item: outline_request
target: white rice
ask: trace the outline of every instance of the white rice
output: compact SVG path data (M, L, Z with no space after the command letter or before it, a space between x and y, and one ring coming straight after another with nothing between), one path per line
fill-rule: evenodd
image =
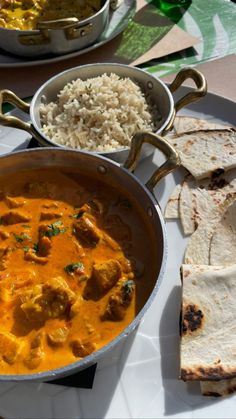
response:
M42 126L42 130L45 135L56 143L73 148L101 152L115 150L125 147L129 147L132 135L138 131L142 130L153 131L154 127L153 119L148 107L147 102L139 86L134 83L130 78L121 78L115 74L108 75L104 74L101 76L91 78L84 81L80 79L75 80L69 83L61 90L57 96L57 102L53 102L40 105L40 111Z

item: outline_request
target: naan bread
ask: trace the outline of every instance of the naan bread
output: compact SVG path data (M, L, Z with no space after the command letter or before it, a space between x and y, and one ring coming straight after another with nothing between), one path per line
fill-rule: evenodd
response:
M180 215L179 212L179 203L180 195L184 182L190 179L194 179L188 172L184 177L184 178L181 184L177 184L170 196L167 203L164 214L165 219L178 219Z
M181 190L179 202L179 209L181 224L185 235L193 234L202 220L208 219L208 214L214 211L215 201L213 197L208 190L191 186L190 182L184 182L183 186ZM221 202L226 198L222 198Z
M201 221L208 219L209 215L214 209L214 207L222 204L227 197L229 193L236 193L236 171L235 169L213 178L208 178L201 181L197 181L191 176L185 179L182 186L179 197L179 214L184 234L187 235L193 234Z
M164 215L165 219L175 219L179 218L179 201L180 193L182 186L181 184L177 184L175 188L169 198L165 209Z
M208 217L208 212L210 212L215 205L217 206L224 202L229 193L236 193L236 170L234 169L220 175L198 181L192 176L190 174L186 175L182 183L177 185L170 196L166 206L164 215L166 219L175 219L180 218L184 234L187 235L193 234L201 221Z
M207 120L195 118L194 117L182 116L177 116L175 119L174 126L174 130L177 135L192 131L203 130L210 130L223 129L228 128L225 124L215 123L211 122Z
M236 264L229 267L216 266L183 265L181 270L182 274L183 295L182 300L182 329L180 357L181 359L181 377L184 381L193 380L210 381L236 377L236 303Z
M236 377L231 379L216 381L204 381L200 382L201 391L202 395L207 396L213 396L215 397L226 396L236 392Z
M236 130L232 128L233 129L203 131L204 130L187 133L173 138L168 138L169 142L176 150L179 154L181 160L181 164L197 179L202 179L211 176L213 172L226 171L236 167Z
M236 263L236 201L234 201L233 204L228 207L220 221L216 226L214 231L212 235L210 246L210 265L231 265Z
M236 194L234 192L232 195L229 193L224 201L221 205L215 205L212 209L208 214L207 218L203 220L199 223L198 227L191 237L189 241L185 252L184 263L188 264L205 265L210 265L210 246L213 233L217 225L220 221L223 215L229 206L233 203L236 198Z

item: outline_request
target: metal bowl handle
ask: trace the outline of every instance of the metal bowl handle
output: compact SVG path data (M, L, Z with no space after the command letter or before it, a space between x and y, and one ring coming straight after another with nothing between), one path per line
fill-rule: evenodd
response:
M135 170L140 154L143 143L147 143L154 146L164 153L167 159L154 173L151 177L146 183L146 187L152 192L156 184L165 176L180 166L181 162L178 154L174 148L162 137L156 134L151 133L142 131L135 134L132 139L130 151L127 159L124 165L125 168L131 171Z
M1 90L0 93L0 125L16 128L27 131L27 132L31 133L31 127L29 123L27 123L16 117L8 115L3 114L3 104L5 103L9 103L15 106L21 110L26 113L29 113L30 107L30 105L22 100L10 90Z
M178 73L173 81L169 86L169 90L173 93L189 78L193 80L196 85L196 89L190 92L185 95L175 103L174 110L172 117L170 121L163 131L161 135L165 135L173 126L174 121L176 114L179 110L185 106L198 100L202 97L206 95L207 91L207 83L205 78L203 74L197 70L193 68L184 68Z
M17 108L28 114L30 109L30 104L22 100L13 92L9 90L0 90L0 125L6 126L23 130L27 132L37 139L40 145L47 146L48 144L39 134L31 123L27 123L19 118L14 116L6 115L3 112L3 103L9 103L13 105Z

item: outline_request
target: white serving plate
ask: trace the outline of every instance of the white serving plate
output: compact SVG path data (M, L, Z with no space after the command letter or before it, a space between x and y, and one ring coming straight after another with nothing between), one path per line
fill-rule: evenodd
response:
M193 418L235 418L235 395L222 399L208 398L201 396L198 383L187 384L178 380L179 364L179 343L178 328L181 293L179 271L187 240L183 236L176 221L168 221L166 225L169 249L167 267L163 281L155 300L146 313L136 333L129 336L124 345L118 347L111 357L98 366L94 381L93 389L80 389L64 387L51 384L24 383L20 384L10 383L0 383L0 416L7 418L41 419L74 418L80 419L93 418L162 418L166 417ZM209 93L205 98L185 109L182 114L189 115L220 122L227 122L232 125L236 123L236 103ZM10 152L15 149L25 148L29 140L28 134L15 129L0 127L0 154ZM154 190L162 209L164 209L169 196L176 184L183 177L183 170L179 170L175 173L167 176ZM153 171L164 160L156 151L155 154L140 163L135 174L144 182ZM183 95L189 88L181 87L178 92L179 96Z

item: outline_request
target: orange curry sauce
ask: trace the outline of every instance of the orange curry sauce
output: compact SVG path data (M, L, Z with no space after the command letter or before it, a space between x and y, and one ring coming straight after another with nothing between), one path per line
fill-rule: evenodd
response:
M149 239L144 233L148 228L136 205L121 192L106 185L85 177L69 169L53 168L43 168L0 177L0 374L23 374L54 369L79 360L106 344L119 334L134 318L146 301L153 287L151 276L151 260L153 256L149 248Z

